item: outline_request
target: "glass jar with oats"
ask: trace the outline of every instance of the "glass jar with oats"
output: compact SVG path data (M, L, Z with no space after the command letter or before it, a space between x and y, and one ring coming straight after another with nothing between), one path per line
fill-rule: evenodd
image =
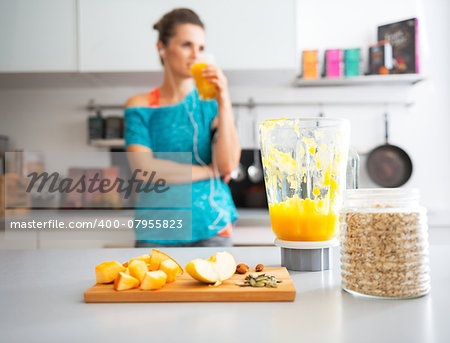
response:
M428 232L426 214L426 209L419 205L419 191L415 189L404 189L398 188L382 189L359 189L347 190L344 197L344 203L341 213L341 272L343 289L353 294L383 298L412 298L426 295L430 290L429 256L428 245Z

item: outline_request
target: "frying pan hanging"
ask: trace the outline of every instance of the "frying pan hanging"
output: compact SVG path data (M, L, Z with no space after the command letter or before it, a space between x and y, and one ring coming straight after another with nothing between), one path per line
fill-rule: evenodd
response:
M412 162L408 154L404 150L397 146L389 144L389 129L388 114L384 113L385 129L385 144L375 148L369 153L366 164L368 173L371 179L380 186L390 188L399 187L405 184L410 179L413 168Z

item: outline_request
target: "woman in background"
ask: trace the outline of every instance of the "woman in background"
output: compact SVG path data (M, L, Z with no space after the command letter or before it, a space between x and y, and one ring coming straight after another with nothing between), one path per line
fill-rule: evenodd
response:
M164 70L163 84L147 93L136 95L127 100L125 114L125 136L127 152L144 154L136 154L141 165L145 164L147 170L161 171L169 184L180 184L192 182L192 238L187 240L160 240L136 229L136 246L153 246L157 245L178 246L231 246L232 225L238 216L228 187L219 177L227 178L231 171L237 167L240 159L240 148L235 125L226 77L217 66L209 64L203 71L203 76L216 86L217 97L209 102L200 99L191 74L191 66L204 57L205 41L204 25L194 11L180 8L166 14L153 26L159 33L157 48ZM158 152L192 152L192 164L185 164L160 158ZM140 197L137 203L146 201ZM136 217L144 219L142 214ZM139 157L145 155L145 160Z

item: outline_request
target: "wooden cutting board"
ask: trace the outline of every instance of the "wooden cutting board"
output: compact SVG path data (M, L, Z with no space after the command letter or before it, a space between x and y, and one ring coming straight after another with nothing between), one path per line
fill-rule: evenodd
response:
M177 278L175 282L167 284L161 289L157 290L146 290L134 289L123 291L115 291L112 284L97 284L85 291L84 298L86 303L125 302L254 302L277 301L293 301L295 298L296 291L288 272L285 267L266 267L263 272L267 274L275 276L277 280L281 280L277 288L259 287L240 287L235 283L242 283L247 275L235 274L221 285L216 287L199 282L190 277L186 272ZM254 268L250 268L250 272L254 272Z

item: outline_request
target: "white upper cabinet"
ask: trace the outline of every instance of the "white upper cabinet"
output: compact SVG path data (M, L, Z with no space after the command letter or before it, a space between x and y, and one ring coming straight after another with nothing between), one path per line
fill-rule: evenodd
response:
M208 39L208 47L216 55L218 63L225 69L231 70L248 69L296 69L296 45L295 0L284 0L280 1L266 0L229 0L227 1L197 1L198 7L196 8L205 22Z
M165 13L176 7L188 7L197 12L205 25L207 36L207 50L214 54L217 63L225 70L296 69L295 29L295 0L274 1L270 0L232 0L222 1L200 0L183 1L173 0L78 0L79 40L79 70L83 72L134 71L143 71L162 70L156 49L157 33L151 26Z
M0 0L0 72L65 72L77 70L76 18L76 0Z

